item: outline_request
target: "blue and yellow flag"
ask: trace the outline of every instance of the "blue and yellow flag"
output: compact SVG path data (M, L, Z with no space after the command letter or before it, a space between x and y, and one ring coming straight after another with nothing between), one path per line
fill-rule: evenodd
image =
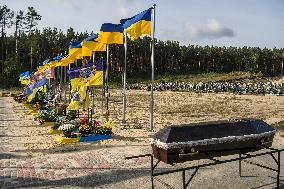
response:
M27 86L26 93L28 96L28 102L30 102L35 96L38 90L44 90L43 87L45 84L46 86L46 79L42 79L42 80L36 82L32 84L28 87Z
M19 77L19 82L20 80L21 84L25 85L29 85L30 83L29 71L28 71L21 73Z
M70 103L67 108L67 110L79 110L79 106L80 104L79 99L80 101L79 93L77 92L76 91L73 95L73 96Z
M21 78L28 76L29 76L29 71L27 71L22 73L18 76Z
M99 33L97 41L101 43L108 44L123 44L123 30L124 30L121 24L118 24L104 23L101 27L100 33Z
M102 86L103 84L103 59L99 59L101 60L98 60L95 66L93 66L93 69L92 74L89 79L89 80L86 85L89 86Z
M152 8L150 8L130 18L120 20L120 22L124 28L130 36L131 40L134 40L138 38L143 34L151 34L151 16Z
M71 43L70 41L69 50L69 54L70 56L72 55L77 55L75 56L76 58L77 59L81 59L82 57L82 49L81 42L83 41L72 41Z
M81 44L82 48L82 56L92 56L92 52L101 51L106 51L106 45L105 43L101 43L97 41L96 41L98 37L98 34L95 34L83 40Z

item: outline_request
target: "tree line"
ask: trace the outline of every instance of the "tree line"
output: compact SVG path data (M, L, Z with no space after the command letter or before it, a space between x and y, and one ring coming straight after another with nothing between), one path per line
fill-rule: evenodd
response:
M93 32L77 32L71 27L65 31L60 29L47 27L40 30L36 27L42 18L34 8L29 6L27 10L12 11L6 5L0 6L0 18L1 36L0 40L1 44L0 65L0 87L9 87L19 85L17 76L22 72L28 70L35 70L37 65L46 59L54 57L63 52L68 50L69 42L75 40L81 40L95 33ZM155 74L163 74L167 73L180 74L196 73L241 71L258 73L259 72L267 76L275 76L283 74L284 70L284 49L274 48L273 49L254 47L225 47L189 45L180 45L178 41L163 41L155 39ZM149 76L151 71L150 60L151 53L150 48L151 37L146 36L137 40L133 41L128 40L127 63L127 73L128 77ZM123 45L110 45L110 78L117 77L122 75L124 64L124 49ZM106 59L106 53L98 53L96 57L101 56Z

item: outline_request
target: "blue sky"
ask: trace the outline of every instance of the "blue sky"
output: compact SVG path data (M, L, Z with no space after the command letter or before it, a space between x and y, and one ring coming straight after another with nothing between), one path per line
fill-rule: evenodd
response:
M185 45L190 44L216 46L252 46L272 48L284 48L284 0L174 0L91 0L0 0L0 4L5 5L14 10L22 10L26 11L28 6L33 6L43 18L39 23L38 28L49 27L56 27L66 31L67 28L72 27L77 31L91 31L98 32L100 28L101 24L109 22L118 24L120 19L130 17L148 8L155 3L157 4L156 13L156 37L162 40L176 40Z

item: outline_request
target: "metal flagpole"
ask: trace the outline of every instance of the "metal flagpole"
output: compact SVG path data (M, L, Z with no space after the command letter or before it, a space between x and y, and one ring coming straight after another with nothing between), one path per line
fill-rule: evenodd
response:
M69 97L68 102L70 102L71 96L71 83L69 78L68 77L68 81L69 85L68 83L69 89ZM71 68L71 64L68 65L68 70L72 69Z
M155 23L155 10L156 4L154 4L152 8L152 26L151 33L152 41L151 46L152 50L151 57L151 68L152 72L151 79L152 79L151 84L151 88L150 105L150 130L152 131L154 128L154 97L153 93L154 81L154 43Z
M124 58L125 56L124 66L123 81L123 117L122 124L126 124L126 72L127 56L127 33L125 29L124 31L124 35L125 39L124 44L125 54Z
M67 66L62 67L64 68L64 104L66 104L66 99L67 85Z
M106 70L106 74L105 76L106 80L105 78L106 82L105 90L106 102L106 121L108 121L109 111L108 105L109 89L108 83L109 81L108 75L109 73L108 74L109 70L109 44L107 44L107 59L106 63L107 61Z
M91 122L92 120L93 115L94 113L94 87L92 87L91 92L92 103L91 116ZM95 53L94 51L92 55L94 56L92 56L93 64L95 64Z
M63 82L63 68L64 67L60 66L60 104L62 100L62 92L63 86L62 88Z

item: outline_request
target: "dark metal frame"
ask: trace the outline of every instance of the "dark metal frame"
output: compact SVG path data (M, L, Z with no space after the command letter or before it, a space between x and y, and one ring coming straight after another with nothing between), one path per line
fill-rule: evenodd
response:
M242 162L244 162L261 167L262 168L277 172L277 189L279 189L280 185L280 163L281 153L284 149L278 149L270 147L268 147L264 145L259 145L256 147L268 149L269 151L253 154L245 153L246 149L238 149L221 151L217 151L199 152L205 155L209 160L214 161L210 163L206 163L194 166L187 167L183 168L179 168L171 170L155 172L155 168L157 167L160 162L160 160L158 160L154 165L154 157L152 154L148 154L140 155L136 156L126 157L126 159L131 159L143 157L150 157L151 159L151 173L150 175L151 179L152 189L154 189L154 177L156 177L162 175L170 174L171 173L182 172L182 183L183 189L186 189L200 168L226 163L235 161L239 161L239 175L242 176L241 171L242 173ZM277 165L277 168L272 168L264 165L249 161L245 160L247 159L260 156L267 155L269 154L271 156ZM233 158L224 160L220 160L216 159L210 155L210 153L215 152L227 152L230 151L237 151L239 155L239 157L237 158ZM191 175L187 181L186 179L185 172L188 170L194 170L194 171ZM157 180L166 185L169 186L168 184L161 182L158 178ZM274 153L277 153L277 159L274 154Z

